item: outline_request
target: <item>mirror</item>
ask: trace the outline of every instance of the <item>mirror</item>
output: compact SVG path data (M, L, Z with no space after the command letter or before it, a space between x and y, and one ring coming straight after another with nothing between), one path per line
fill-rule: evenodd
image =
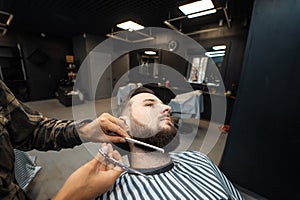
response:
M139 66L138 65L139 70L139 74L145 76L154 78L158 78L159 74L158 63L160 63L160 61L159 52L156 50L144 50L138 54Z
M226 51L227 45L223 44L219 44L221 45L216 45L206 48L206 52L202 52L192 53L190 62L189 63L188 71L187 76L187 80L189 83L198 84L205 84L211 86L219 86L220 79L221 77L217 75L214 71L211 66L215 65L218 69L221 75L222 73L223 75L223 68L222 70L224 60L226 53Z
M191 66L190 66L188 82L192 83L201 84L204 82L207 65L208 61L208 57L201 55L203 56L199 55L201 56L193 56L192 59Z

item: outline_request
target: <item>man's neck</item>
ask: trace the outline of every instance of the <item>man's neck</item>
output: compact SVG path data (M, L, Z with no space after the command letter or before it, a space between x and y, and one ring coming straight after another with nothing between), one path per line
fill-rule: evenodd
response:
M131 147L131 167L136 168L145 169L156 168L164 166L171 162L171 159L168 153L162 153L157 151L153 152L147 152L143 150L136 147Z

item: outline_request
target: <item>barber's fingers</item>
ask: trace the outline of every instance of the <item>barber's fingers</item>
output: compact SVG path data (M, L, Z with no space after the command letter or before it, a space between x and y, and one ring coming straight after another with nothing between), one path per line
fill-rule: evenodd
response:
M116 172L121 173L123 170L120 166L111 162L108 162L106 167L108 167L105 169L109 170L118 171ZM108 156L112 157L113 158L119 162L123 163L121 156L115 149L114 151L108 154Z
M128 135L126 131L126 126L123 120L117 118L107 113L103 113L99 118L98 121L104 133L107 134L110 132L113 132L122 137L128 137Z
M119 171L123 171L121 167L117 165L113 164L115 163L110 162L104 157L99 153L97 153L96 157L95 155L95 160L99 161L98 162L98 166L99 170L103 171L106 170L113 169ZM123 163L122 158L119 152L113 149L112 145L110 144L103 143L101 146L102 149L105 149L105 153L110 157L118 161L119 162Z
M115 150L112 152L112 157L116 160L121 163L123 163L122 157L121 156L119 152ZM114 169L119 171L123 171L123 170L120 166L116 165L114 168Z
M98 161L97 163L99 170L103 171L106 170L108 164L109 164L106 158L99 153L97 153L94 159ZM101 147L102 151L108 155L109 155L112 150L112 146L110 144L110 148L107 143L102 143Z
M118 143L125 143L126 141L124 137L116 136L107 135L106 138L107 138L107 142Z
M108 150L107 152L108 156L118 161L119 162L123 163L122 158L118 151L114 150L111 144L107 144L107 150ZM118 170L122 171L122 168L121 167L110 162L107 166L109 170L110 169Z
M111 144L109 143L107 143L106 146L107 150L107 154L111 154L113 152L113 148ZM111 157L111 156L110 155L110 157Z
M116 118L114 118L114 117L110 119L111 121L112 122L108 125L110 125L110 129L109 130L117 134L122 137L127 137L129 136L127 132L126 131L126 125L123 120Z
M104 157L99 153L98 152L94 158L95 159L98 161L100 162L98 163L105 163L106 162L106 158ZM108 148L106 143L102 143L100 148L101 148L103 152L104 149L108 149Z
M93 160L94 162L94 164L97 169L98 170L102 171L106 170L108 162L107 164L107 161L105 157L104 157L99 153L97 153Z
M114 169L116 165L114 163L110 162L108 162L107 165L107 170ZM112 157L112 153L109 153L108 156L111 157Z

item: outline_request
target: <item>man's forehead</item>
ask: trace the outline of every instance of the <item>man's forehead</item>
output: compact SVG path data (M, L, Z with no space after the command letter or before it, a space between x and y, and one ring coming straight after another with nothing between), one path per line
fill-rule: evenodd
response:
M148 93L142 93L138 94L133 97L132 97L130 101L133 102L141 102L141 103L147 100L154 100L160 102L161 102L159 98L158 99L155 95Z

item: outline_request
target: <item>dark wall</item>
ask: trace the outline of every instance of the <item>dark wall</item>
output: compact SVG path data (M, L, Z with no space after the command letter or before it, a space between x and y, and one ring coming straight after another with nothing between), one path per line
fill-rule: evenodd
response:
M78 35L73 37L72 39L74 55L76 60L78 60L78 63L81 64L89 53L91 51L98 45L107 38L104 37L91 34L83 33L85 34Z
M121 56L113 62L112 61L111 67L112 65L112 83L113 89L118 82L120 78L124 79L124 82L126 79L129 83L129 79L128 76L124 77L122 77L123 75L129 71L129 54L125 54Z
M0 38L0 45L13 45L17 43L21 44L24 56L25 66L27 72L30 100L34 101L35 100L54 98L56 92L59 84L59 80L63 78L67 75L66 66L64 60L66 54L72 54L72 42L68 40L49 36L43 37L37 34L25 33L18 33L8 32L6 35ZM36 51L42 52L48 58L42 63L34 63L29 61L28 57L32 54L40 60L40 54L38 55L33 54Z
M178 71L181 74L185 77L186 77L188 62L188 61L174 53L166 51L162 51L161 54L161 63L163 63L163 64L171 67Z
M299 38L300 32L300 2L296 0L259 0L255 1L241 76L240 83L232 118L231 127L221 165L222 171L234 182L245 188L271 199L294 199L299 198L298 189L300 163L299 154L300 139L298 131L300 104L299 90L300 58L300 42Z
M79 65L82 63L87 55L87 50L85 38L86 38L86 34L81 34L83 35L78 35L73 37L72 40L73 45L74 59L77 60Z

